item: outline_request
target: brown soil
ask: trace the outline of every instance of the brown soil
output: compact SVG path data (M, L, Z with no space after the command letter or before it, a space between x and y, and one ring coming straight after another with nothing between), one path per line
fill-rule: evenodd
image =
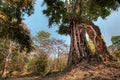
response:
M54 74L51 74L41 80L120 80L120 63L103 64L95 64L93 65L89 64L81 63L75 66L71 67L71 69L69 68L65 69L63 72Z
M120 80L120 63L116 63L102 64L93 64L95 65L85 63L81 63L75 66L70 67L63 70L63 72L55 72L47 74L46 76L42 78L39 76L28 76L16 78L14 78L0 79L1 80Z

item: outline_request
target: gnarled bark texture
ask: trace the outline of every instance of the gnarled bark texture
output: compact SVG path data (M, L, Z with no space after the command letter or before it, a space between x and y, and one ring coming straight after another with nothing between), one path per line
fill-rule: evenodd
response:
M76 64L80 62L85 59L86 61L86 58L89 62L90 60L91 52L88 44L86 38L86 33L84 28L83 27L85 26L80 25L78 26L76 18L75 20L74 18L71 22L69 27L71 40L70 49L68 60L68 66L70 66L74 64Z
M110 55L107 49L107 47L102 37L101 31L100 31L99 27L95 25L91 22L91 23L88 24L91 25L95 32L96 32L96 37L94 33L93 35L93 31L89 28L87 30L88 34L90 38L93 42L95 46L96 52L95 56L96 55L95 57L98 57L97 61L98 60L104 62L110 62L108 61L113 60L112 56ZM95 38L95 43L94 41Z
M68 66L70 66L74 64L76 64L84 60L88 60L89 61L93 60L97 62L110 62L108 61L112 60L112 56L110 55L108 51L105 43L102 37L101 32L99 28L100 27L98 27L92 23L87 24L89 23L83 24L85 23L78 24L76 19L75 18L73 19L72 20L69 27L69 32L71 39L70 50L68 60ZM86 32L89 36L89 37L93 42L95 46L96 52L95 54L91 54L91 52L90 48L86 39Z

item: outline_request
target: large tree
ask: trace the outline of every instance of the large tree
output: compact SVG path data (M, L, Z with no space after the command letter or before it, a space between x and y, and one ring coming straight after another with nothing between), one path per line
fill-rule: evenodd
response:
M7 69L9 64L8 65L10 58L11 60L11 56L13 53L13 48L15 47L20 51L18 52L24 51L29 52L33 50L33 44L31 38L30 33L25 24L21 23L23 24L20 24L20 26L16 28L15 27L9 28L7 27L3 29L2 30L0 33L1 33L0 36L1 34L0 39L1 42L0 43L2 43L0 47L1 50L7 50L7 53L6 54L4 53L6 57L5 56L4 63L4 67L2 75L2 77L6 77L7 73ZM4 31L5 30L7 31Z
M5 40L10 39L10 40L15 42L19 44L21 46L21 50L25 49L26 47L27 51L29 51L33 48L31 47L32 41L30 36L30 32L24 23L22 22L24 14L32 15L31 14L33 13L34 9L33 10L34 0L0 0L0 39L4 39Z
M69 52L68 65L69 66L80 62L86 60L90 61L92 56L91 52L88 45L86 38L86 32L89 36L89 37L93 42L95 46L96 52L95 56L96 60L102 62L106 62L111 60L111 56L110 56L108 51L107 50L105 43L102 37L101 36L101 32L98 26L94 25L93 21L97 20L99 18L97 17L102 17L104 19L114 10L116 10L119 6L119 0L54 0L48 1L50 0L44 0L43 5L46 4L47 9L43 10L43 14L45 14L49 19L49 25L51 28L51 26L56 24L60 27L59 28L58 32L61 34L66 34L70 35L71 39L70 50Z
M3 77L6 77L6 69L8 68L6 68L8 65L8 58L9 60L11 53L12 55L12 47L14 44L18 46L20 49L20 51L27 50L25 51L29 52L33 49L33 45L31 44L33 44L31 39L30 32L25 24L22 22L24 14L32 15L30 14L32 14L34 10L33 5L34 7L34 0L0 0L0 40L3 41L7 41L9 40L10 42L8 50L8 54L5 61L5 67L3 73Z

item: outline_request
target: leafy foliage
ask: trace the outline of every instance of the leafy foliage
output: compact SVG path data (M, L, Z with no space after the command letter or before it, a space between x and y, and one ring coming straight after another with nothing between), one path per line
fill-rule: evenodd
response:
M114 53L117 58L120 58L120 50L116 50L118 51L114 51L116 52Z
M31 38L30 33L25 24L23 23L18 26L14 27L13 26L9 27L6 26L2 28L1 29L0 35L0 39L5 40L9 39L17 43L15 44L17 45L18 43L18 45L21 49L20 48L21 51L26 49L27 51L28 52L32 50L33 50L33 44Z
M48 60L46 59L48 59L46 54L44 54L40 56L39 57L36 61L35 64L38 72L43 76L47 73L48 65Z
M35 43L37 51L41 50L40 51L41 53L44 52L48 53L49 52L50 44L49 46L50 41L49 43L50 39L49 41L50 37L50 33L43 31L39 31L36 36L33 37L33 40Z
M118 47L119 50L120 48L120 36L112 36L111 40L113 45Z
M43 9L43 14L44 14L48 17L49 23L49 25L50 27L55 24L59 26L59 28L58 32L61 34L67 34L67 27L69 27L69 23L72 18L74 17L78 19L79 23L84 22L97 20L99 18L97 17L102 17L104 19L109 15L110 15L113 10L118 10L116 9L120 6L119 1L120 0L104 0L106 1L102 0L98 1L99 0L81 0L83 1L78 0L76 1L72 0L68 0L62 1L64 0L54 0L48 1L50 0L44 0L43 4L46 4L47 7L44 11ZM70 6L66 5L66 2L65 1L68 1L70 2ZM68 11L67 7L71 7L70 8L71 11Z
M111 41L112 41L112 45L116 47L116 49L114 53L116 57L120 58L120 36L119 35L117 36L112 36Z
M30 14L32 14L34 10L33 6L34 8L34 4L35 0L1 0L0 3L1 7L0 5L0 15L2 15L8 18L10 20L8 21L13 21L13 19L16 19L17 22L21 21L24 14L32 15Z
M4 55L1 53L4 53L0 50L1 51L0 58L0 65L2 63L4 59ZM1 69L0 68L0 70L1 70Z
M24 13L25 14L31 15L32 14L34 10L33 5L34 7L34 0L21 0L23 1L19 0L1 0L0 3L0 39L7 39L5 40L9 39L19 44L21 48L21 50L24 50L26 47L28 52L32 49L31 43L32 45L32 39L31 41L30 33L25 24L23 23L22 22Z
M15 42L14 45L10 46L8 45L10 45L10 41L8 40L4 42L1 42L2 44L7 46L8 47L0 46L0 65L1 67L0 69L1 73L3 69L4 70L6 62L4 61L8 60L7 63L6 70L7 68L7 74L5 75L9 76L13 76L15 71L17 72L21 72L24 68L24 67L28 61L27 57L28 59L27 55L28 56L26 53L26 51L24 51L20 52L19 49L19 48ZM9 58L8 59L9 52L9 48L12 47L11 52L13 53L11 53Z
M12 58L9 64L9 66L8 71L9 69L11 73L12 72L16 71L21 72L24 68L26 62L25 61L24 57L21 55L17 53L13 55L12 54ZM21 52L21 54L22 54L22 53ZM13 66L14 66L14 67L13 68Z
M44 31L40 31L38 32L36 37L40 39L38 40L45 40L49 38L50 37L50 33Z
M1 38L0 40L0 49L8 49L9 47L9 40L5 41L4 42Z
M36 56L36 60L35 58L31 59L28 65L29 69L28 67L29 70L33 70L33 72L37 72L38 73L42 76L43 76L47 73L48 69L48 59L46 54L43 54L41 55L37 57Z
M91 41L89 38L88 43L93 54L94 52L95 54L95 47L92 41Z
M53 71L58 70L56 71L62 70L66 65L67 59L68 58L64 59L60 56L67 54L68 52L68 47L66 43L65 45L65 41L61 39L51 38L50 37L50 33L48 32L43 31L39 31L35 37L33 39L35 42L37 46L36 47L36 55L39 56L44 55L42 54L47 54L48 58L47 56L48 60L48 64L49 70L47 71ZM31 63L34 63L35 62L33 59ZM36 70L35 68L34 70Z
M67 24L69 21L69 16L67 12L66 13L67 10L63 1L57 0L48 1L50 0L44 0L44 4L47 4L47 9L45 10L43 10L43 14L45 14L49 19L49 27L50 27L54 24L56 24L60 26L59 29L60 27L60 31L57 31L62 34L65 33L63 32L67 30L62 28L63 27L68 27L68 24ZM63 31L62 33L60 32Z

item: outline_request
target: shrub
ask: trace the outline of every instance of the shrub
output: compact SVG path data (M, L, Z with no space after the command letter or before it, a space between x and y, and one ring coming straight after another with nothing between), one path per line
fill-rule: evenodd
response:
M46 54L43 54L38 57L34 58L29 61L28 67L28 71L30 71L40 74L41 76L45 76L46 72L47 74L48 68L48 58Z
M120 50L119 50L115 52L115 56L118 58L120 58Z
M59 59L58 64L58 71L62 71L66 66L66 62L68 61L64 61L61 59Z
M48 68L48 59L46 54L43 54L39 56L36 60L35 64L36 68L40 75L44 76L47 72Z
M28 72L35 72L36 70L35 65L35 61L37 60L34 59L30 59L28 63L27 68L26 68Z

